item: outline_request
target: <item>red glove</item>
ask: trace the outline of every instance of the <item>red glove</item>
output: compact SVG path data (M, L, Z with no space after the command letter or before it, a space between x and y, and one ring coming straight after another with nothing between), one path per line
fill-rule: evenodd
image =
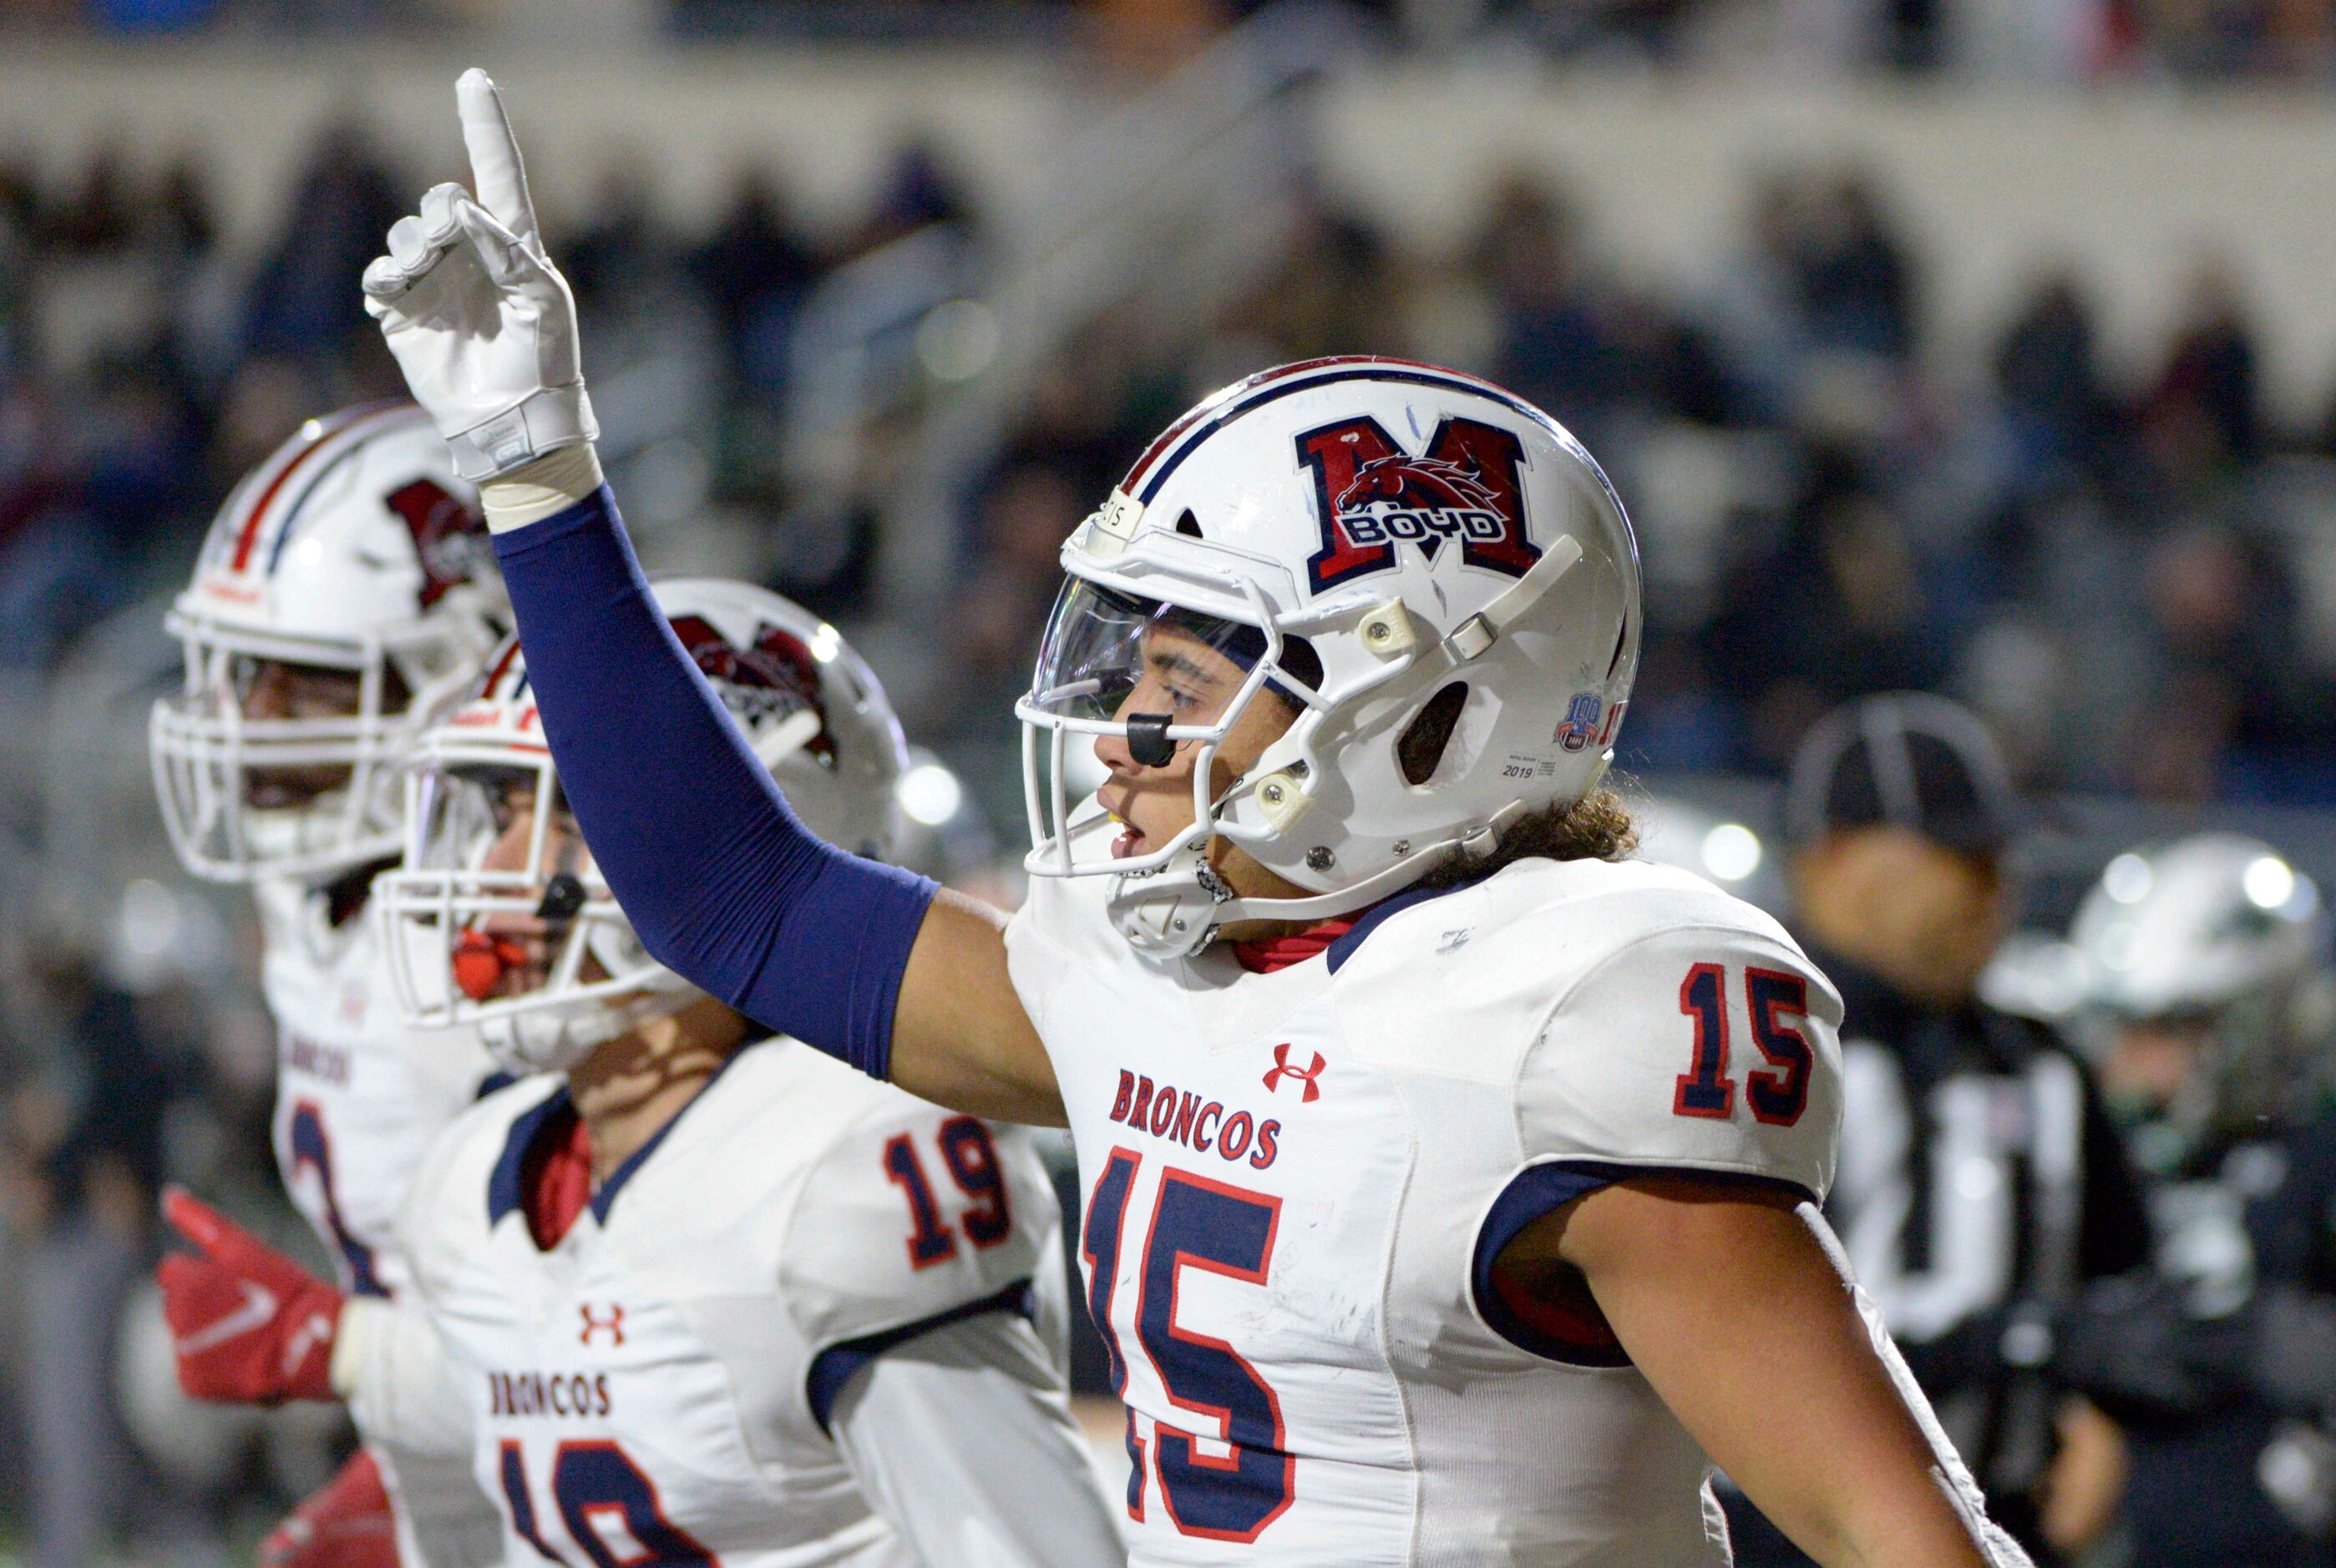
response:
M344 1299L341 1292L183 1190L173 1186L163 1195L165 1218L199 1251L168 1254L157 1271L182 1389L191 1398L271 1405L292 1399L332 1399L328 1361Z
M329 1483L307 1498L260 1544L257 1568L399 1568L394 1521L380 1470L370 1454L360 1448Z

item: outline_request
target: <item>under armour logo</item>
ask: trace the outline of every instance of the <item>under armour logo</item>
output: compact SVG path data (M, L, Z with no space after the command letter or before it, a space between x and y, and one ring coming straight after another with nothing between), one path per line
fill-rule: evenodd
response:
M1283 1078L1295 1079L1303 1084L1302 1103L1310 1103L1319 1098L1321 1091L1317 1079L1327 1065L1325 1059L1319 1051L1313 1052L1311 1065L1302 1069L1290 1065L1288 1057L1291 1048L1287 1042L1274 1046L1273 1054L1277 1065L1263 1076L1262 1084L1270 1090L1276 1090Z
M602 1332L608 1333L612 1346L621 1347L625 1341L623 1324L624 1310L620 1304L611 1303L605 1317L597 1318L589 1304L579 1304L579 1310L582 1320L582 1327L579 1335L579 1344L591 1345L593 1334Z

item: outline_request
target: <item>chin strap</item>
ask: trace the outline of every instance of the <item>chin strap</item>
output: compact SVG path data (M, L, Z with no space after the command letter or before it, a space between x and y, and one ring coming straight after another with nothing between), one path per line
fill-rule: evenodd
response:
M1355 914L1404 889L1455 856L1476 861L1491 857L1508 825L1525 809L1520 801L1467 833L1426 847L1348 887L1299 898L1244 898L1237 895L1207 862L1202 846L1188 847L1155 873L1117 878L1110 898L1114 924L1138 951L1155 958L1184 957L1203 950L1223 926L1246 920L1305 924Z
M1245 898L1238 896L1206 860L1204 843L1185 847L1156 872L1117 877L1109 899L1114 924L1138 951L1154 958L1180 958L1203 950L1224 925L1245 921L1309 923L1354 914L1399 892L1455 857L1479 863L1494 856L1510 825L1527 811L1526 802L1514 801L1488 820L1421 849L1349 886L1300 898Z

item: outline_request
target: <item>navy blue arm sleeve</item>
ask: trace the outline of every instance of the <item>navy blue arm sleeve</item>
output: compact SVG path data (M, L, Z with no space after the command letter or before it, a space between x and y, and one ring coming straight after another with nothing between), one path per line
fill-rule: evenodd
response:
M819 840L802 825L657 607L605 486L572 508L494 537L538 705L564 790L598 865L644 945L658 961L766 1027L793 1035L879 1078L888 1077L893 1018L901 976L936 885L929 879L852 855Z

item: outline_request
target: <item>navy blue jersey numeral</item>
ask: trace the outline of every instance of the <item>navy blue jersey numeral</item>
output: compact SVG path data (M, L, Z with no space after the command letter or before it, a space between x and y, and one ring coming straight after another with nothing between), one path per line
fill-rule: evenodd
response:
M1150 1454L1163 1504L1180 1534L1217 1540L1252 1543L1295 1499L1296 1461L1289 1453L1278 1397L1231 1344L1177 1321L1180 1276L1192 1268L1260 1285L1265 1282L1278 1228L1280 1199L1169 1167L1163 1170L1136 1271L1139 1291L1134 1315L1137 1336L1172 1404L1206 1418L1198 1435L1230 1450L1222 1457L1203 1453L1193 1433L1154 1420ZM1088 1196L1081 1232L1089 1309L1105 1345L1112 1389L1124 1395L1129 1367L1113 1313L1131 1194L1143 1157L1126 1148L1114 1148ZM1126 1439L1131 1466L1127 1501L1131 1518L1145 1517L1146 1451L1131 1409Z
M637 1568L647 1563L661 1568L719 1568L718 1559L666 1516L655 1486L617 1444L605 1440L569 1440L560 1443L554 1460L551 1487L567 1530L596 1568ZM644 1551L619 1556L611 1550L604 1532L615 1524Z
M919 1270L952 1259L958 1251L954 1232L941 1218L932 1188L910 1134L895 1135L885 1146L883 1162L888 1178L901 1188L910 1209L912 1229L906 1244L912 1267Z
M1179 1274L1191 1268L1262 1285L1279 1224L1280 1200L1172 1168L1164 1172L1144 1250L1137 1330L1172 1403L1207 1419L1206 1435L1231 1447L1223 1458L1203 1454L1191 1434L1155 1422L1153 1446L1163 1502L1182 1534L1224 1541L1251 1542L1294 1502L1295 1458L1288 1452L1279 1399L1230 1343L1176 1323Z
M1127 1364L1111 1314L1116 1285L1125 1213L1141 1155L1124 1148L1114 1148L1088 1196L1082 1228L1082 1253L1087 1268L1087 1307L1105 1347L1111 1390L1123 1396L1127 1383ZM1125 1441L1131 1466L1126 1504L1131 1519L1144 1519L1144 1451L1137 1433L1134 1411L1126 1414Z
M965 1234L977 1248L993 1247L1007 1240L1011 1231L1010 1205L1004 1175L989 1129L984 1122L972 1116L956 1116L941 1125L938 1137L943 1157L953 1181L973 1204L960 1219Z
M544 1541L540 1533L531 1495L526 1476L521 1445L517 1440L504 1439L499 1447L499 1475L505 1503L510 1512L513 1531L548 1562L563 1564L565 1560Z
M617 1443L604 1439L574 1439L560 1442L553 1456L550 1489L568 1534L593 1568L720 1568L719 1559L667 1516L655 1486ZM549 1562L566 1565L570 1561L542 1540L527 1478L521 1443L506 1438L500 1446L500 1480L515 1532Z
M1745 980L1752 1040L1769 1067L1746 1074L1746 1099L1757 1121L1786 1128L1795 1125L1806 1111L1815 1054L1802 1031L1780 1021L1786 1015L1806 1016L1806 983L1803 978L1787 973L1747 966ZM1717 963L1692 964L1681 984L1679 1007L1693 1022L1690 1070L1676 1079L1674 1115L1727 1120L1734 1111L1736 1085L1729 1074L1729 1028L1724 969Z
M1718 964L1697 963L1689 969L1679 992L1679 1010L1693 1021L1693 1043L1690 1070L1677 1079L1673 1112L1679 1116L1726 1120L1733 1111L1735 1089L1728 1074L1728 1027L1724 990L1724 971Z
M319 1107L311 1100L296 1101L288 1128L289 1176L296 1179L302 1170L313 1171L318 1185L330 1236L344 1263L351 1292L381 1298L390 1293L379 1281L373 1252L349 1232L338 1205L331 1145Z
M1801 1031L1779 1022L1779 1013L1806 1017L1806 985L1801 976L1754 967L1746 969L1752 1039L1775 1071L1755 1070L1747 1076L1747 1097L1756 1118L1763 1123L1789 1127L1796 1123L1806 1108L1814 1052Z
M978 1251L1004 1244L1012 1233L1012 1215L1006 1175L988 1126L978 1118L959 1115L942 1123L936 1135L944 1166L968 1205L959 1218L966 1236ZM913 1268L921 1269L955 1258L958 1252L956 1231L943 1216L923 1158L911 1134L904 1132L892 1137L884 1146L883 1163L888 1179L901 1189L909 1207L911 1229L906 1244Z

